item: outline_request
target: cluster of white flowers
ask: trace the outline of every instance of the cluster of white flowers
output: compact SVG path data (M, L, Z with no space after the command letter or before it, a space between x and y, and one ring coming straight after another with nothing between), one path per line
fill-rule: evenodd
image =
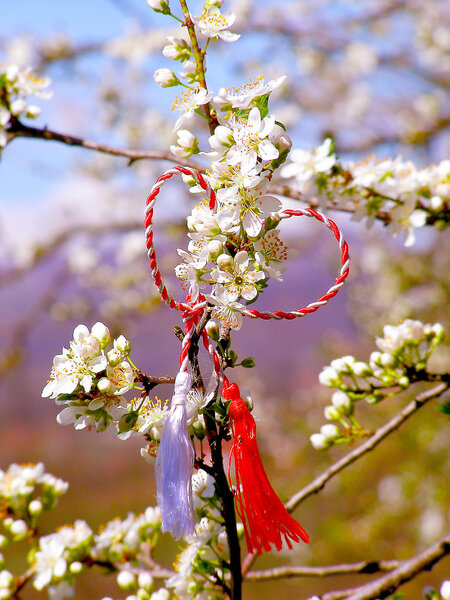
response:
M187 40L171 36L163 50L164 57L183 63L185 71L178 76L168 69L159 69L154 76L157 83L163 87L177 86L183 78L191 85L174 103L173 109L182 112L174 127L177 134L177 143L171 146L172 153L183 159L199 153L212 162L205 177L216 194L216 206L212 210L204 199L194 207L187 220L190 241L187 250L179 250L182 261L174 271L183 284L190 287L193 297L208 284L212 286L211 293L206 295L208 301L214 306L213 317L223 320L230 326L237 329L241 326L244 303L254 302L270 277L280 280L285 268L284 262L294 255L279 237L278 222L281 205L278 199L265 193L274 169L284 162L291 147L291 142L284 129L267 109L269 95L284 82L285 76L266 83L262 76L238 89L221 89L216 96L201 86L194 51ZM202 16L192 18L200 33L210 40L218 38L230 42L235 41L240 37L227 31L235 21L235 14L220 14L220 2L206 2ZM199 140L188 128L197 114L207 115L205 104L218 124L209 138L210 152L200 152ZM192 178L184 177L194 193L204 194L203 190ZM151 2L152 8L161 12L168 9L158 2Z
M74 578L85 570L84 559L89 556L93 539L93 532L84 520L77 520L73 526L64 526L54 533L40 538L38 547L32 554L33 586L40 591L46 587L55 588L62 586L59 592L72 588Z
M94 428L98 431L117 430L117 424L126 411L127 404L122 395L134 387L135 374L129 361L130 345L123 335L113 340L112 347L108 350L111 340L110 332L103 323L97 322L90 331L85 325L79 325L75 328L69 349L63 348L63 354L55 356L49 382L43 389L42 396L53 398L58 405L64 404L68 405L58 414L57 419L60 424L74 424L75 429Z
M130 512L125 520L117 518L111 521L104 526L98 535L94 536L94 544L92 550L92 557L96 560L114 563L123 563L135 559L142 550L141 545L146 543L149 547L153 547L157 542L158 536L161 526L161 515L159 507L148 507L143 513L137 516Z
M33 95L47 100L51 96L51 92L45 90L50 84L50 78L39 78L32 72L31 68L21 69L15 64L4 64L0 66L0 150L6 145L8 127L12 120L22 117L31 118L37 118L41 112L40 108L31 104L27 104L28 97Z
M328 201L334 206L354 209L353 219L358 220L365 219L368 227L372 225L376 216L384 213L389 215L387 230L394 235L407 231L406 246L414 243L414 230L430 221L439 226L444 219L450 199L450 160L445 160L438 164L419 170L411 161L403 161L400 156L394 159L378 160L372 157L358 163L339 163L334 153L332 141L328 138L321 146L311 151L301 150L293 150L286 165L281 170L281 177L289 179L293 178L293 187L302 194L305 201L315 198L325 207Z
M7 600L16 597L15 593L23 585L22 580L31 580L34 588L39 591L46 589L52 599L59 600L73 596L76 578L97 563L117 571L118 586L134 593L129 600L168 600L169 591L155 592L152 575L142 566L137 577L135 565L140 564L139 557L153 549L157 543L161 526L161 513L159 507L148 507L142 514L136 515L130 513L125 520L116 519L106 524L96 535L84 520L76 520L73 525L65 525L49 535L42 535L36 521L41 513L54 507L58 498L67 490L68 484L46 472L43 463L21 465L11 464L5 472L0 471L0 493L1 519L0 550L5 550L13 543L26 539L33 545L27 556L29 569L24 577L16 577L5 568L5 558L0 553L0 600ZM197 484L205 496L214 494L214 486L208 481L209 486Z
M364 398L369 404L375 404L397 393L399 389L406 389L413 382L419 380L426 367L429 356L444 338L444 331L441 324L424 324L419 321L409 319L396 326L386 325L383 330L384 336L376 339L379 351L372 352L368 363L356 360L353 356L345 356L331 361L330 365L325 367L319 375L319 383L335 390L331 400L332 404L324 408L325 419L341 424L342 429L332 423L321 426L320 433L314 433L310 438L312 445L317 449L325 449L334 444L348 442L366 433L354 416L355 403Z
M126 568L127 566L119 571L116 578L118 586L122 589L132 593L127 596L125 600L168 600L169 596L169 591L162 589L155 592L154 589L155 588L153 578L149 572L143 571L138 574Z
M278 199L266 194L268 182L277 163L284 160L291 145L288 137L266 108L269 94L284 81L284 77L266 84L260 77L256 82L247 84L240 90L221 90L212 101L220 123L209 140L212 151L205 154L212 162L206 176L216 195L216 206L211 210L205 200L196 205L187 219L190 240L187 251L179 250L182 261L175 269L176 276L196 294L208 284L213 285L211 293L205 296L214 307L213 317L223 320L230 326L237 329L241 326L243 302L253 302L271 277L280 281L285 268L284 262L295 255L280 238L278 226L281 205ZM177 132L182 145L173 148L173 152L187 156L198 151L198 141L187 129ZM203 193L203 189L187 176L192 193Z
M67 490L69 484L45 472L43 463L35 464L25 464L21 465L12 463L6 471L0 470L0 503L7 516L1 520L6 534L0 534L0 549L6 548L10 543L24 539L35 525L38 518L44 511L51 510L56 504L58 500Z

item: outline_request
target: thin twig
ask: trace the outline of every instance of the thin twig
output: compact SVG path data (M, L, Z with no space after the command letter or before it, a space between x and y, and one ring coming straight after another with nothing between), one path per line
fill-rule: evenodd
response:
M318 477L292 497L285 505L288 511L291 512L305 500L310 496L319 492L326 484L332 478L351 464L367 453L375 448L380 442L397 429L411 416L426 403L444 393L449 387L449 383L441 383L433 388L425 391L420 394L392 419L382 427L377 430L368 440L350 452L337 462L327 469ZM248 554L243 562L242 572L245 576L256 558L256 554Z
M356 563L335 565L320 567L285 566L262 570L248 572L246 576L246 580L259 581L271 580L283 578L304 577L325 577L346 574L370 574L380 572L392 571L400 565L400 561L392 560L383 560L379 561L363 561Z
M67 134L62 134L46 128L38 128L25 125L19 121L15 121L8 131L8 144L14 139L19 137L23 137L53 141L59 142L71 146L76 146L85 148L114 156L119 156L127 158L130 164L138 160L147 159L160 160L164 160L198 169L202 169L205 167L190 159L186 159L180 158L169 152L150 151L126 149L87 140Z
M400 427L403 423L426 403L440 395L449 388L449 384L442 383L431 389L423 392L417 396L401 411L387 423L376 431L368 440L343 457L343 458L334 464L307 486L294 495L285 505L288 511L291 512L308 497L320 491L330 479L362 456L376 447L385 438Z
M190 40L192 48L194 59L196 63L196 72L200 86L207 91L207 85L205 75L205 66L204 62L205 54L204 50L200 49L197 38L194 25L187 5L186 0L179 0L185 21L184 25L186 26ZM209 102L204 105L205 114L208 122L210 133L213 134L216 127L217 127L218 123L217 119L211 114L210 106Z
M349 600L371 600L387 598L389 596L402 585L413 578L422 571L429 570L440 560L450 553L450 534L449 534L411 559L404 561L395 569L389 573L377 579L357 588L327 593L322 596L320 600L337 600L341 598L346 598Z

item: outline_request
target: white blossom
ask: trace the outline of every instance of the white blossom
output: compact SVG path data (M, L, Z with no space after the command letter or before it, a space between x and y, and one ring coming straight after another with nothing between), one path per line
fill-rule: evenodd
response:
M235 302L241 297L247 300L252 300L257 296L258 291L256 286L257 282L265 278L265 273L251 269L249 263L249 254L245 251L240 251L235 255L232 267L226 271L218 269L214 269L211 274L212 279L222 285L227 296L229 302Z
M282 76L276 79L265 83L263 74L257 78L255 82L250 81L239 88L221 88L218 95L213 98L213 105L226 111L228 108L243 109L249 108L254 99L269 94L286 80L286 76Z
M176 131L189 122L193 118L195 111L205 104L206 104L213 98L213 93L208 91L198 86L185 91L181 96L176 98L173 104L172 110L179 110L182 114L175 123L174 130Z
M201 34L213 39L218 37L227 42L234 42L241 36L227 31L233 24L236 18L234 13L221 14L220 9L216 5L208 8L200 17L193 17L194 22L200 30Z

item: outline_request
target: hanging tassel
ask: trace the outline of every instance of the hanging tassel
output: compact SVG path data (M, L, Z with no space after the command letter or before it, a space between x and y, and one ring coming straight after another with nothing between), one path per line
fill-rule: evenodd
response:
M248 552L261 554L263 550L267 552L271 551L271 544L275 545L276 549L281 550L284 541L291 550L291 540L298 543L301 539L308 544L309 537L302 527L291 517L271 486L264 469L259 453L256 440L256 423L241 397L238 385L225 382L222 392L223 398L230 401L229 410L229 415L233 436L233 445L230 457L230 467L234 459L236 482L235 494L237 511L243 523Z
M156 465L157 498L162 514L162 531L169 531L176 538L194 534L196 518L193 506L191 480L194 469L194 449L188 431L186 409L186 398L192 382L191 376L186 372L180 370L175 381L175 388L170 410L163 427Z

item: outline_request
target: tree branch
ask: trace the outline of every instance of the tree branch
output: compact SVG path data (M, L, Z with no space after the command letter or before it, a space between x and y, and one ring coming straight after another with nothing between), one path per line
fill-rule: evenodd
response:
M412 415L427 402L441 395L449 388L449 384L445 383L441 383L433 388L425 391L420 394L392 419L382 427L377 430L368 440L356 448L330 467L318 477L292 497L285 505L287 510L291 512L299 505L310 496L319 492L326 484L331 479L336 475L368 452L372 450L384 439L390 434L396 430ZM247 573L256 558L256 554L248 554L243 561L242 572L244 576Z
M203 170L203 166L190 159L179 158L170 152L149 151L125 149L95 142L87 140L67 134L62 134L46 128L38 128L25 125L17 120L12 122L8 132L8 143L18 137L25 137L59 142L71 146L77 146L111 155L124 157L129 159L129 164L142 159L164 160L190 167Z
M357 563L343 564L321 567L285 566L262 570L248 572L246 576L246 580L261 581L284 578L303 577L325 577L346 574L369 574L379 572L391 571L397 568L401 563L395 560L383 560L381 561L362 561Z
M422 571L429 570L441 559L450 553L450 534L449 534L411 559L404 561L395 569L389 573L377 579L357 588L332 592L324 594L320 600L338 600L341 598L347 598L347 600L373 600L386 598L402 585L413 578Z
M441 383L433 388L425 391L414 398L408 405L386 424L380 428L365 442L346 455L340 460L334 464L307 486L294 495L285 505L288 511L292 511L300 504L310 496L320 491L330 479L368 452L372 450L389 435L399 428L403 423L425 404L429 401L439 396L447 390L450 385L446 383Z

